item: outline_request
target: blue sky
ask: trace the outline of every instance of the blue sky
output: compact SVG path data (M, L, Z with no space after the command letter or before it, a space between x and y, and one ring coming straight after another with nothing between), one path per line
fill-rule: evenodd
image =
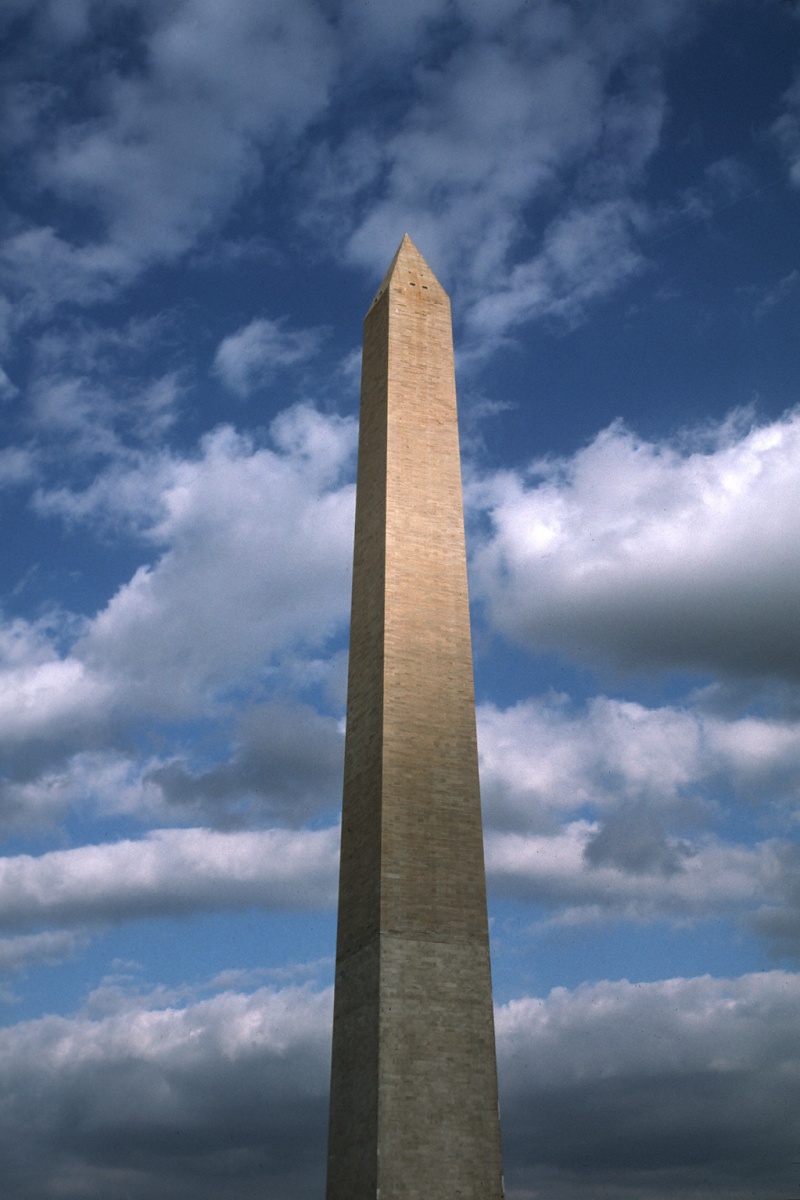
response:
M402 234L407 230L453 298L507 1188L514 1200L739 1200L798 1192L800 686L798 504L800 500L800 12L777 0L408 0L401 5L314 0L7 0L0 13L3 182L0 252L0 472L5 546L0 577L0 814L1 1192L22 1200L76 1197L306 1200L323 1185L361 321Z

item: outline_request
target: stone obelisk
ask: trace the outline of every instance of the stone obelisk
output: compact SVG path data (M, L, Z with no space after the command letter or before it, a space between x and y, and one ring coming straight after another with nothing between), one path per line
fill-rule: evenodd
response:
M496 1069L463 515L449 298L406 234L365 319L344 781L327 1200L500 1200L502 1188Z

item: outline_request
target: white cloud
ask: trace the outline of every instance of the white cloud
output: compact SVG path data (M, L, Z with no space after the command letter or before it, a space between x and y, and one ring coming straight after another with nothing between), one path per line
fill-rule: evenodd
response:
M32 966L41 964L58 965L73 955L86 939L81 934L74 931L64 930L0 938L0 974L15 975Z
M296 826L320 813L339 809L344 736L339 721L305 705L274 700L261 705L242 706L235 718L228 748L224 721L215 728L213 762L208 761L202 736L190 740L189 748L181 751L179 744L167 757L132 755L121 737L122 749L99 748L70 753L70 745L41 747L36 741L17 755L17 775L0 780L0 830L48 829L74 811L86 818L125 815L156 823L204 823L219 828L234 828L274 821ZM43 714L37 713L28 727L18 731L18 742L35 732L40 739L57 739L57 731ZM89 745L93 741L89 713L84 709L82 727L76 722L73 741ZM6 728L6 754L12 762L9 732Z
M165 5L137 4L136 18L141 22L140 68L132 71L108 65L93 85L94 113L70 120L56 108L47 111L51 135L36 157L35 178L42 189L97 216L98 238L73 245L56 229L44 226L17 233L5 244L4 263L19 284L32 289L43 308L59 298L96 299L155 261L170 260L192 245L197 235L224 217L241 190L261 173L261 148L289 145L326 106L337 60L330 26L314 4L297 0L242 0L224 11L209 0L183 0ZM80 20L69 31L73 54L82 53L82 38L105 32L101 15L94 12L97 30ZM63 47L63 38L56 38L49 48L58 55ZM50 17L69 8L49 5Z
M454 298L466 316L474 350L486 350L516 324L539 317L578 320L588 303L614 289L645 265L636 242L652 220L636 193L658 144L667 107L659 66L672 42L687 30L698 6L679 1L635 8L628 4L483 4L464 1L457 6L464 36L412 75L407 105L386 128L361 125L337 144L331 139L315 150L307 176L309 202L305 215L311 229L328 233L354 262L382 271L406 228L443 277L458 282Z
M77 734L90 739L107 721L112 689L108 681L100 679L76 659L59 657L54 645L53 631L47 622L30 623L16 619L0 627L0 739L7 749L31 739L69 740Z
M302 408L280 417L272 427L278 450L259 449L227 428L206 437L201 460L176 462L160 498L162 514L149 536L169 547L153 567L141 567L94 620L72 654L92 672L111 679L128 703L156 714L196 711L211 691L262 673L275 655L300 644L321 645L347 616L354 487L340 479L354 451L355 423Z
M533 464L528 475L502 472L477 489L473 501L489 510L493 529L474 555L476 591L488 600L492 622L502 631L536 649L556 649L572 658L610 663L620 668L669 667L797 680L800 670L795 633L800 615L797 580L800 568L794 518L800 504L800 416L795 411L782 420L745 430L735 421L688 436L681 445L647 443L616 423L567 460Z
M727 716L687 705L650 708L635 702L595 696L577 710L562 696L550 694L503 710L484 704L478 710L482 786L489 824L497 828L523 828L529 831L552 829L559 817L591 807L605 814L621 805L645 804L653 814L701 817L698 808L707 792L738 796L765 808L777 805L791 811L800 797L800 724L796 720L755 716Z
M750 716L732 719L689 709L652 708L599 696L577 712L558 697L527 701L503 712L487 705L478 710L489 878L495 892L534 900L550 909L548 921L573 923L618 920L697 919L736 916L792 954L796 952L800 895L793 886L792 846L779 837L750 846L735 844L714 830L720 815L708 796L739 797L771 820L783 811L790 819L800 791L800 725ZM50 822L70 809L96 815L128 814L144 820L202 820L224 830L275 819L294 825L338 806L341 776L342 734L337 722L306 707L272 703L242 713L229 752L210 765L190 756L138 761L115 751L86 751L20 781L5 781L2 792L5 823L11 827ZM196 835L210 863L219 849L233 882L219 890L195 863L194 833L161 831L154 846L145 841L56 852L56 858L6 860L2 869L34 882L24 887L14 875L6 899L8 920L61 922L61 901L51 901L48 881L64 873L67 919L80 922L128 919L152 903L154 914L173 909L173 882L190 909L266 902L276 885L271 875L250 879L250 843L243 834L240 860L206 830ZM147 880L129 876L129 862L140 863ZM84 862L91 865L89 884L83 877Z
M69 1195L110 1200L142 1200L155 1192L169 1200L221 1200L235 1191L265 1190L281 1200L311 1200L323 1171L332 994L301 987L276 991L263 989L249 996L226 993L187 1007L163 1007L156 998L120 998L116 1011L99 1019L50 1017L0 1031L1 1104L10 1117L0 1133L0 1186L5 1194L19 1196Z
M38 514L47 517L58 517L71 526L88 525L145 537L163 517L164 496L172 485L180 461L161 451L117 453L121 447L110 437L105 444L112 454L109 465L97 474L84 490L76 490L67 483L40 487L33 496L33 507Z
M748 918L764 898L780 900L782 851L780 843L763 842L752 847L727 843L708 837L691 842L685 839L665 838L655 848L647 843L641 862L591 861L591 849L601 831L598 823L577 819L552 836L488 832L486 842L487 875L495 892L547 905L553 914L546 923L565 925L622 919L635 922L659 920L700 920L732 915ZM620 839L629 853L637 848L629 829L624 829ZM775 917L788 914L783 907Z
M96 455L125 461L128 466L136 448L162 443L178 416L186 382L177 368L153 372L152 361L163 356L175 334L175 313L166 312L150 318L133 318L113 326L83 318L66 321L57 328L51 326L36 339L26 391L30 418L43 463L60 478L68 478L71 469L83 470L86 457L95 459L93 473L98 471Z
M176 419L182 392L177 375L172 372L139 385L131 385L119 378L111 385L80 375L42 376L34 381L30 389L32 415L40 445L57 445L62 456L67 443L74 457L73 464L83 458L103 457L130 461L131 452L125 450L125 441L144 444L160 443Z
M80 303L92 303L109 299L120 285L130 282L139 267L122 249L108 243L75 247L49 225L16 231L0 247L0 276L14 293L23 297L14 308L14 321L18 326L27 317L48 312L55 303L64 300Z
M243 398L259 387L266 383L277 369L302 363L314 353L319 341L319 332L310 330L298 331L286 330L282 322L260 317L222 341L215 355L214 368L227 387Z
M95 925L190 912L253 907L304 908L331 907L335 902L339 831L336 827L322 830L221 833L200 828L153 830L143 839L53 851L40 856L20 855L0 859L0 929L21 930L48 923L56 926Z
M765 901L753 914L749 922L750 926L760 934L770 939L778 952L796 958L800 957L800 847L794 842L781 845L776 848L778 876L772 897L764 897Z
M531 64L520 46L475 42L456 53L439 73L425 76L420 96L408 114L404 128L383 143L384 172L388 180L385 195L373 203L349 242L349 256L376 269L393 251L398 229L408 228L425 253L445 271L458 265L463 278L481 286L497 271L515 238L521 233L520 215L524 202L555 183L558 170L588 150L599 129L600 81L581 55L561 52L548 61Z
M240 995L228 992L184 1005L160 994L102 993L76 1018L48 1017L0 1030L1 1100L7 1118L0 1132L0 1182L9 1195L69 1194L141 1200L155 1192L169 1200L222 1200L234 1190L309 1200L323 1185L332 993L288 986ZM546 1192L556 1200L684 1197L689 1172L697 1200L791 1194L798 1131L798 977L776 971L729 980L706 977L649 983L603 982L571 992L558 988L543 999L523 997L499 1008L496 1015L506 1178L510 1197Z
M4 369L0 365L0 402L9 400L15 397L18 393L18 389L12 382Z
M711 0L662 0L638 11L629 3L540 3L419 0L398 6L347 5L331 19L309 0L240 0L223 19L211 0L177 0L169 5L140 4L139 70L106 69L93 88L94 111L67 121L55 102L16 101L32 142L47 122L48 140L35 159L34 184L93 217L103 231L78 243L53 224L15 230L3 249L6 268L15 285L35 293L18 312L65 297L89 302L107 296L153 262L172 260L192 246L203 231L222 224L249 185L293 156L305 179L304 197L294 196L296 218L345 258L381 272L406 228L433 262L460 281L458 301L466 306L491 293L469 321L477 342L489 344L521 321L551 315L575 321L589 301L612 290L642 266L636 235L648 216L634 196L660 137L666 107L659 63ZM218 366L235 391L249 391L267 353L253 333L250 344L228 347ZM354 109L366 80L379 77L396 89L389 122L372 107ZM73 53L87 53L92 34L114 40L104 21L91 30L84 10L69 32ZM66 34L52 38L52 53L62 53ZM335 116L347 112L345 137Z
M516 265L511 271L505 286L476 301L468 313L468 324L474 333L488 339L489 346L511 328L524 321L544 317L556 317L570 322L577 319L590 301L606 294L643 268L644 262L634 244L636 227L648 223L644 210L627 199L606 201L589 207L576 208L554 221L547 230L540 253L531 260Z
M372 268L386 261L396 247L398 228L408 228L432 261L446 266L458 259L481 282L498 265L516 233L519 210L523 201L554 181L557 168L589 148L599 129L600 82L591 67L579 54L563 53L532 68L520 46L475 42L456 53L439 73L425 76L421 95L408 114L406 126L384 145L384 169L388 169L388 194L376 204L350 240L349 255ZM432 206L431 196L438 191L442 199Z
M34 746L33 751L21 756L22 766L17 777L0 780L0 825L4 830L48 828L72 811L103 816L125 814L141 817L158 813L163 817L164 804L161 788L147 776L161 764L144 763L123 753L106 749L86 749L70 755L68 748L63 756L66 760L51 764L49 754ZM76 736L75 741L91 744L92 739L86 712L81 736ZM42 738L49 732L46 725L37 729Z
M260 447L226 427L204 438L199 458L138 455L131 466L116 462L82 494L63 489L38 494L38 510L77 521L127 525L153 546L165 549L152 565L142 565L95 617L81 621L69 653L61 654L47 628L19 621L5 629L6 661L0 708L0 740L18 742L27 738L79 735L131 711L169 718L206 712L221 689L266 677L284 657L324 642L345 623L348 612L354 489L349 479L356 438L356 422L298 407L278 416L271 427L274 449Z
M37 466L35 458L31 451L22 448L9 446L0 450L0 489L11 487L30 482L36 475ZM0 388L2 388L2 380L0 380Z
M529 830L551 827L556 817L591 806L604 811L625 802L643 801L665 810L718 768L702 743L705 733L703 721L696 713L669 708L649 709L635 703L595 696L582 711L572 711L565 697L551 696L523 702L504 711L483 704L478 713L483 789L489 803L489 821L499 827L521 825ZM795 729L795 756L800 752L800 729Z
M551 910L547 922L568 923L616 920L700 919L734 916L767 938L782 952L796 955L800 941L800 891L796 886L795 847L787 840L800 796L800 724L797 720L721 714L687 706L654 708L600 696L575 709L564 697L552 696L529 700L504 711L483 704L478 712L481 777L487 839L487 867L495 892L534 900ZM737 812L775 833L775 837L749 845L732 842L726 823Z
M228 761L203 769L192 769L191 764L178 758L147 770L145 777L149 800L156 791L160 800L151 807L183 819L189 815L222 825L239 824L251 820L277 819L296 825L322 810L337 810L340 802L344 740L339 722L306 706L276 701L247 710L239 719L234 753Z
M800 1067L795 1029L800 1009L800 978L776 971L729 980L706 977L649 983L605 982L568 992L557 988L544 1000L524 998L504 1006L497 1014L504 1144L511 1196L546 1194L560 1200L684 1197L690 1193L699 1200L790 1194L795 1185Z

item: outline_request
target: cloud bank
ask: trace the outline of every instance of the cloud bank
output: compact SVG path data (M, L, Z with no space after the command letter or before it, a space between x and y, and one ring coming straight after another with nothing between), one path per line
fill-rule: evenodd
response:
M0 1180L8 1194L27 1197L92 1194L140 1200L157 1188L169 1200L215 1200L268 1186L271 1197L312 1197L322 1187L332 994L308 987L219 994L202 1000L143 993L111 982L92 997L87 1011L74 1018L49 1017L0 1032L1 1092L14 1100L0 1134ZM697 1200L745 1199L755 1187L781 1194L792 1186L798 1129L797 978L777 971L730 980L702 977L649 984L607 983L512 1002L496 1012L506 1175L509 1197L522 1197L543 1189L557 1200L599 1194L607 1198L679 1196L689 1176Z

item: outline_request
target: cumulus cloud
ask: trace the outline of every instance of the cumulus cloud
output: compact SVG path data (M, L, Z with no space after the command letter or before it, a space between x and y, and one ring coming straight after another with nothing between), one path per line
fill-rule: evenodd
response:
M76 737L82 744L91 743L108 724L108 708L112 690L111 685L90 672L82 663L71 657L62 658L57 652L57 638L63 631L58 622L54 630L50 621L30 622L17 618L0 626L0 737L7 753L13 752L33 741L70 745Z
M214 369L228 388L243 398L269 380L276 370L303 362L313 354L319 342L319 332L309 330L293 331L284 328L284 322L259 317L222 341L215 354Z
M82 493L60 488L38 494L39 511L86 523L126 525L152 548L164 550L151 565L140 566L97 615L50 629L45 622L13 621L0 632L3 688L0 709L0 742L18 747L31 740L72 742L75 751L88 748L80 739L109 725L119 714L148 713L159 718L202 714L221 689L264 678L282 656L324 643L345 622L348 610L354 490L349 478L356 439L356 423L301 407L280 414L271 427L273 448L260 447L226 427L205 437L199 457L143 456L131 466L115 463ZM72 645L66 654L58 649L65 639Z
M478 710L489 880L494 896L514 896L544 906L549 923L738 918L787 954L798 951L800 896L795 885L791 844L780 836L748 846L726 839L712 795L735 796L769 816L794 810L800 785L800 729L796 724L751 716L729 719L689 709L652 709L599 696L579 710L551 697L526 701L503 712L487 705ZM23 781L5 781L2 792L6 827L52 822L71 809L87 814L131 815L141 820L204 820L223 830L275 819L292 826L338 806L343 738L338 723L308 707L271 703L242 713L230 756L208 766L184 756L143 762L114 751L87 751ZM336 835L286 831L233 835L202 830L159 830L146 839L0 860L0 880L7 879L5 899L0 885L0 924L17 927L128 920L144 915L253 904L292 904L292 889L307 890L314 903L333 903ZM275 855L285 857L286 879L270 865Z
M749 924L756 932L771 939L778 952L794 958L800 957L800 846L796 842L782 844L776 848L777 866L777 878L772 897L759 897L766 903L760 904L750 919Z
M303 908L330 907L335 901L339 831L335 827L323 830L240 832L216 832L201 828L153 830L143 839L52 851L41 856L19 855L0 859L0 929L24 930L46 923L56 926L99 925L143 918L215 910L254 907Z
M0 1031L4 1120L1 1132L0 1179L9 1195L66 1194L142 1198L156 1191L170 1200L220 1200L234 1189L247 1192L263 1189L284 1200L316 1196L323 1183L332 994L304 986L240 994L226 992L198 1002L115 990L74 1018L49 1017ZM651 983L606 982L510 1002L496 1011L506 1179L511 1197L545 1189L558 1200L601 1194L609 1200L678 1195L690 1170L697 1200L790 1193L799 1108L796 1030L800 997L797 977L773 971L729 980L706 977Z
M32 427L44 477L49 473L64 483L73 474L84 482L87 459L96 475L102 459L122 460L130 468L131 460L141 448L161 445L179 417L188 381L170 358L174 344L176 315L162 312L153 318L133 318L112 326L84 317L51 325L35 339L26 390L27 424ZM153 370L154 359L163 360L165 369Z
M665 919L708 919L736 914L747 919L759 902L768 897L780 898L782 846L771 841L750 846L730 844L709 836L692 842L654 832L651 820L637 826L609 824L602 833L599 823L576 819L551 836L488 832L486 840L487 875L496 893L536 902L550 909L549 924L566 925L621 919L638 922ZM763 931L774 937L775 930L764 925ZM788 910L781 907L779 916L786 920Z
M797 681L800 669L795 632L800 615L797 580L800 567L793 521L800 502L800 416L795 412L770 424L745 428L735 421L687 436L681 444L648 443L616 423L567 460L534 463L528 473L501 472L478 489L474 499L489 511L493 530L478 549L474 561L477 591L487 600L492 621L502 632L538 650L556 650L578 660L609 663L621 669L663 667Z
M389 170L388 195L374 205L350 241L350 256L374 268L386 261L401 215L433 261L450 264L456 252L481 246L472 271L483 277L507 248L516 230L516 216L523 200L554 180L555 169L587 148L597 131L599 101L597 76L578 54L560 53L533 73L519 44L471 42L452 57L438 73L431 73L403 128L384 146L384 171ZM440 189L447 205L443 214L430 206L431 194ZM521 142L526 141L527 153L519 154Z
M0 246L0 277L11 293L22 297L14 312L14 324L21 324L24 319L49 312L55 303L65 300L82 303L93 303L110 299L122 284L128 283L137 270L124 251L109 245L74 246L51 226L47 225L13 233Z
M727 716L690 705L649 708L636 702L597 695L576 708L563 696L553 694L527 700L504 710L485 704L478 709L482 788L490 824L499 829L552 830L563 816L590 808L605 814L624 804L629 817L638 804L657 814L701 820L706 797L722 792L733 800L737 797L767 810L778 806L790 813L800 798L800 724L796 720L752 715Z
M89 749L67 756L65 761L50 762L50 755L42 752L35 739L18 768L16 777L7 777L0 781L0 826L6 832L50 827L66 817L69 811L142 814L155 808L160 798L160 789L142 779L142 766L128 756L114 751ZM85 723L83 733L85 743L92 742Z
M210 0L184 0L167 6L141 4L126 29L137 50L124 58L111 52L118 30L97 10L84 7L67 34L52 5L38 38L52 58L52 73L96 67L96 39L109 49L107 67L96 81L90 107L64 115L55 89L11 89L8 105L17 139L39 148L32 158L28 186L71 206L91 235L77 238L58 212L37 226L14 227L0 254L7 280L27 297L16 309L18 317L62 298L90 302L106 298L152 263L173 261L210 228L220 229L242 196L265 174L293 193L295 219L346 260L382 272L403 229L409 228L425 253L459 281L458 302L466 307L475 346L486 347L522 321L550 316L574 321L588 304L643 268L638 236L650 219L637 193L660 137L667 105L659 70L667 51L711 1L662 0L639 11L627 3L541 3L419 0L386 10L382 5L343 6L332 21L314 2L241 0L223 20ZM223 342L217 367L235 392L247 393L292 345L265 318ZM389 116L372 108L355 118L365 80L390 81L396 97ZM302 169L288 182L282 167L290 160Z
M175 759L147 772L146 783L159 791L160 806L175 816L202 816L220 826L269 817L297 825L321 810L337 810L340 800L344 739L338 722L307 706L275 701L246 711L240 718L235 751L230 760L203 770L192 770L189 763Z
M128 36L138 33L134 68L117 65L124 60L113 56L92 89L93 108L68 114L49 102L40 116L51 124L48 145L36 156L31 182L94 220L95 236L73 244L67 233L47 224L15 232L3 246L2 259L8 276L35 294L35 302L44 308L60 298L98 300L155 261L169 261L191 246L198 234L225 217L243 188L260 175L262 149L289 144L327 105L336 59L330 26L313 3L243 0L224 14L209 0L184 0L170 5L136 4L135 20L127 23ZM40 37L39 55L45 45L62 71L95 70L86 63L95 36L113 41L113 31L102 13L85 8L65 41L62 22L54 22L62 36Z
M523 999L504 1006L497 1014L504 1144L511 1195L545 1193L564 1200L595 1196L616 1200L634 1196L685 1197L687 1185L698 1199L726 1196L742 1200L754 1194L790 1195L796 1182L798 1056L795 1032L800 996L799 977L776 971L729 980L706 977L650 983L606 982L568 992L558 988L545 999Z
M0 974L15 975L35 965L44 964L55 966L72 957L77 949L83 945L86 939L80 932L69 930L56 930L32 934L0 938Z
M99 1019L50 1017L0 1032L4 1109L14 1116L3 1124L0 1175L3 1192L25 1199L55 1194L144 1199L155 1191L171 1200L222 1200L234 1190L266 1189L279 1200L308 1200L318 1192L323 1170L332 994L299 987L278 991L263 989L249 996L226 993L187 1007L162 1007L157 998L120 1001L115 1012Z
M6 743L7 758L17 766L16 774L0 779L0 828L7 832L51 828L71 812L95 817L130 816L142 821L208 824L219 829L259 825L272 821L295 826L323 812L337 810L340 798L344 739L340 722L307 705L274 700L261 705L243 706L231 720L233 727L229 744L223 722L216 727L211 762L203 738L190 738L187 749L163 757L138 755L125 748L124 726L93 730L97 741L113 740L111 734L118 734L119 746L104 746L68 753L71 741L91 745L93 732L85 708L82 727L71 727L60 743L55 729L42 720L15 749Z
M483 704L478 712L482 783L488 819L494 827L552 831L564 815L591 806L602 811L616 806L621 801L645 801L663 809L675 804L685 791L709 772L702 760L700 723L695 713L668 708L649 710L637 704L595 696L582 711L573 711L564 696L551 695L525 701L506 710Z
M493 893L533 901L546 909L545 925L604 921L705 920L731 916L769 941L778 953L796 956L800 950L800 891L797 887L797 848L788 838L800 793L800 725L795 719L725 714L690 705L653 708L600 695L577 707L563 697L551 695L522 702L504 711L485 704L478 709L478 721L489 877ZM731 840L727 823L736 809L776 835L747 845Z
M77 0L7 0L0 22L16 38L0 140L14 154L7 208L35 199L33 223L11 218L0 253L0 348L12 382L0 373L0 399L25 407L19 448L0 451L0 486L38 485L21 527L67 525L71 542L49 561L44 541L30 548L53 573L0 627L0 822L14 834L64 819L70 840L0 860L0 971L10 978L68 959L108 925L248 909L332 909L338 834L330 825L341 782L341 725L314 707L342 666L352 539L354 423L295 407L257 438L218 428L187 450L221 390L184 405L192 374L183 321L193 320L192 343L227 390L242 397L312 360L321 334L286 321L236 315L221 326L204 290L227 258L259 255L267 272L290 266L275 248L311 231L339 262L381 272L405 226L450 283L470 351L486 350L527 320L579 321L587 307L646 267L641 244L672 203L668 170L648 179L669 108L661 73L672 39L698 19L708 1L409 0L403 4L321 5L315 0L148 0L103 6ZM571 458L484 479L471 496L487 534L476 548L475 577L494 627L525 644L624 669L668 666L718 672L748 690L749 711L722 688L657 708L600 696L579 705L554 695L479 712L489 877L494 896L534 902L539 923L736 921L786 954L800 947L797 847L788 842L800 777L797 695L797 417L755 430L736 422L667 444L649 444L617 425ZM149 996L109 983L79 1015L19 1024L0 1034L0 1192L24 1200L85 1196L213 1200L265 1192L279 1200L320 1194L331 994L299 988L197 1000L182 988ZM797 980L773 973L746 979L607 984L515 1002L497 1013L510 1194L613 1200L791 1194L783 1163L795 1152ZM24 393L27 349L4 332L61 300L88 303L112 297L147 269L191 254L193 294L184 306L178 275L158 272L131 300L177 306L172 316L127 324L117 302L101 328L76 317L30 345L32 386ZM746 170L733 158L703 168L698 144L688 156L705 182L681 192L688 215L740 196ZM47 610L45 591L61 585L69 550L95 534L109 552L90 581L70 581L71 612ZM797 175L796 88L773 132ZM752 698L766 680L790 699L780 714ZM762 298L762 314L792 291L794 271ZM250 311L288 313L302 300L294 279L285 300ZM248 236L269 206L275 243ZM255 986L233 960L224 986ZM362 99L380 77L378 105Z
M158 378L139 384L129 384L118 379L112 387L105 386L100 380L72 374L39 377L32 384L29 394L39 445L57 444L62 454L67 443L75 457L72 467L83 458L126 459L126 445L160 443L177 418L182 389L176 373L170 372Z
M177 462L161 497L162 516L148 533L152 541L169 547L153 567L140 567L97 616L73 652L75 659L102 677L111 677L133 705L164 714L195 711L204 693L261 673L273 655L302 643L319 646L347 616L354 485L341 479L354 451L355 423L303 409L285 414L272 425L277 450L259 449L227 428L206 437L201 460Z
M667 107L659 66L666 48L688 27L690 6L678 0L634 12L630 4L478 4L465 1L456 7L463 36L413 76L407 105L386 128L358 127L337 143L330 139L316 148L309 167L306 218L311 229L323 229L339 242L346 236L345 254L353 261L379 272L396 247L398 229L409 228L426 256L457 283L456 303L466 314L473 350L490 347L522 321L552 317L575 322L590 302L614 289L645 266L637 241L653 220L636 194L659 140ZM404 22L407 32L436 16L436 4L417 6ZM365 14L358 28L372 20Z

